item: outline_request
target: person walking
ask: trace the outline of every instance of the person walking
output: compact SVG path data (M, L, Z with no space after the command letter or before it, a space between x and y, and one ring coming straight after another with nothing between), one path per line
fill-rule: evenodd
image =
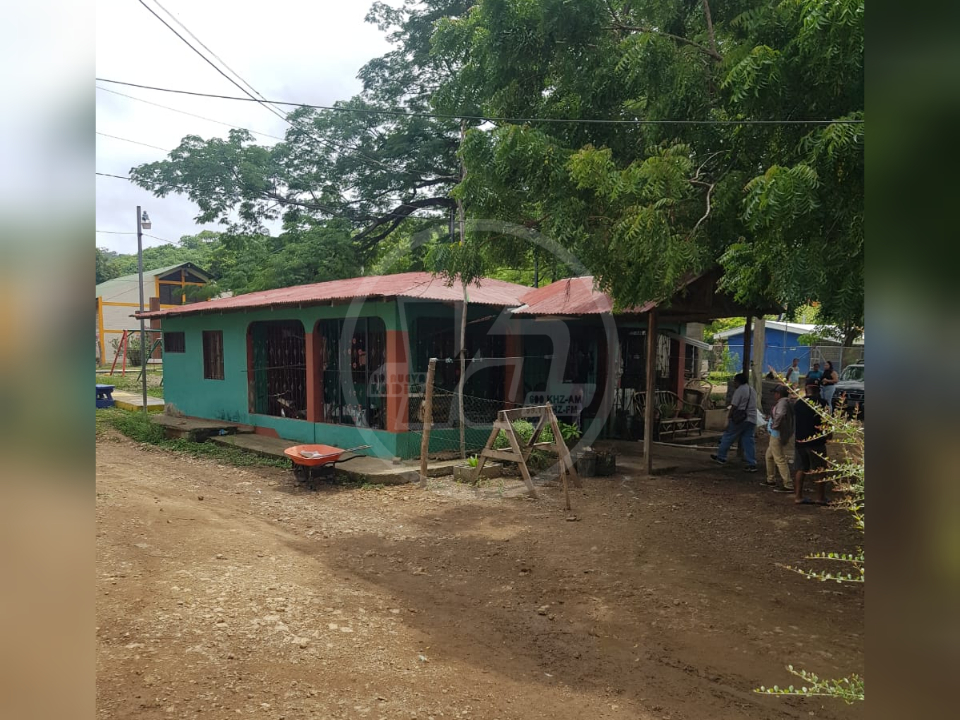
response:
M789 463L792 459L791 444L794 438L794 407L791 401L789 388L785 385L780 385L775 390L775 404L767 421L767 429L770 438L765 456L766 468L766 478L763 484L779 492L794 492L793 480L790 473ZM779 472L780 482L776 478Z
M734 378L734 390L728 415L728 425L721 439L717 453L710 456L716 463L726 465L728 451L735 441L740 440L746 464L744 472L757 472L755 448L755 437L757 413L757 400L756 391L749 385L746 373L738 373Z
M805 398L798 399L795 405L795 448L796 470L794 478L795 500L796 504L811 504L815 502L804 498L802 493L804 478L810 474L816 482L817 505L827 505L825 475L827 448L827 439L821 428L822 419L816 408L827 410L826 404L820 397L820 388L816 381L808 378L805 385Z

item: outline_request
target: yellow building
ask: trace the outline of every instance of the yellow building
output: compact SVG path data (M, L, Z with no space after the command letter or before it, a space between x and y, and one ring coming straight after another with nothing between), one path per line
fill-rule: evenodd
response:
M97 355L102 365L110 365L117 353L113 341L121 339L124 330L139 330L139 322L132 316L139 308L138 273L112 279L96 285L96 307ZM210 282L210 275L190 262L176 265L150 270L143 273L145 309L158 309L175 307L197 301L188 295L188 287L193 286L202 286ZM148 334L148 345L159 336L159 321L152 321L147 328L155 331Z

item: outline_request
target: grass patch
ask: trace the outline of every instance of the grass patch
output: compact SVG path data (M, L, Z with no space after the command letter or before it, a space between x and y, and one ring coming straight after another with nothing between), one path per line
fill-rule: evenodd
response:
M138 394L142 393L142 381L138 379L139 368L128 369L126 375L119 374L119 369L114 375L102 374L96 374L96 384L113 385L115 389ZM163 372L147 371L147 393L149 397L163 398L163 388L160 384L163 378Z
M256 466L290 468L290 460L278 458L267 458L232 447L223 446L213 443L199 443L184 439L169 439L165 437L164 428L149 421L149 416L141 412L131 412L116 408L96 410L96 422L97 434L101 435L107 428L112 428L134 441L156 446L166 450L199 458L211 459L224 464L243 467Z

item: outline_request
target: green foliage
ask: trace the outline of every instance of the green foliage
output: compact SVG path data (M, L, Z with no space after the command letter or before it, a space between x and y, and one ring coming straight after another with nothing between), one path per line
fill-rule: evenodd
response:
M134 333L128 336L127 345L127 353L126 363L127 367L140 368L142 360L141 345L141 338L139 333ZM113 337L110 343L114 353L121 355L120 363L123 362L122 358L121 337ZM150 342L148 335L148 343Z
M98 247L96 250L96 285L119 276L123 274L118 267L117 256L115 252L102 249Z
M802 680L804 684L799 687L791 685L783 689L776 685L770 688L761 686L758 691L763 694L781 696L826 697L840 699L848 704L865 699L865 687L863 678L855 674L838 680L830 679L821 679L816 674L802 670L795 670L792 665L786 667L790 673Z
M745 317L732 317L730 318L723 318L715 320L705 326L704 333L704 341L713 344L715 341L715 335L725 331L744 327L746 319Z
M477 468L479 461L478 457L475 455L467 458L467 465L472 468Z
M841 499L833 501L839 508L848 512L859 532L865 535L865 460L863 423L846 417L841 404L833 412L808 402L821 419L820 427L822 435L830 438L839 451L840 458L826 457L828 479ZM804 681L804 685L797 687L790 685L785 690L775 685L771 688L761 687L756 692L775 695L821 696L839 698L848 703L865 700L864 679L855 674L839 679L821 679L812 672L794 669L792 665L787 670ZM865 550L861 547L854 552L817 552L806 556L806 560L839 565L842 569L836 571L782 566L810 580L843 584L865 584ZM807 402L806 398L798 397L797 402Z
M526 462L531 469L538 470L548 467L556 462L553 454L535 448ZM530 441L536 426L522 418L512 422L514 432L521 447ZM580 431L576 426L557 421L563 441L568 447L575 445L582 435ZM511 447L505 432L501 430L494 443L494 449L507 449ZM552 429L548 426L543 428L537 442L553 442L554 438Z
M386 33L392 49L360 69L363 91L339 106L367 110L410 111L406 116L296 109L282 143L259 147L247 131L233 130L227 139L189 136L164 160L132 169L133 181L159 196L181 192L197 203L199 222L217 222L251 254L214 275L223 289L257 289L354 273L359 265L386 273L418 268L467 277L503 274L529 282L535 258L550 280L589 271L621 307L668 295L689 274L720 266L723 287L747 305L795 308L819 300L819 321L850 330L863 325L863 124L717 125L711 121L800 119L863 120L863 0L796 0L711 3L712 27L708 27L703 3L650 0L405 0L395 7L376 1L366 18ZM469 225L465 244L451 243L448 221L459 199L469 220L502 221ZM614 124L543 122L535 118L693 120L703 124ZM425 112L509 119L467 122L462 147L460 121L413 114ZM541 258L525 234L537 233L557 244ZM284 230L280 239L264 238L263 224L282 217ZM423 247L412 247L414 235L432 223L438 230Z
M131 412L116 408L97 409L97 425L98 433L102 433L109 426L135 441L156 446L163 449L193 457L210 459L222 463L237 466L249 466L290 467L289 460L266 458L235 448L223 446L213 443L198 443L183 439L166 439L163 428L151 422L149 415L141 412Z

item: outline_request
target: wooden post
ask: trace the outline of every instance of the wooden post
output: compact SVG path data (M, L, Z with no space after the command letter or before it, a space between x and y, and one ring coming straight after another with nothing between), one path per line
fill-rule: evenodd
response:
M752 374L749 378L750 383L754 388L757 394L759 408L762 395L762 380L765 373L764 363L765 355L765 321L762 317L758 317L754 323L752 347L752 356L753 360L751 364Z
M647 475L652 475L652 443L655 403L656 357L657 348L656 317L656 309L651 309L648 313L647 344L646 355L646 399L644 411L644 436L643 440L644 466Z
M742 359L742 372L749 377L751 354L751 350L752 334L751 330L752 324L752 315L747 315L745 320L743 340Z
M427 479L427 465L429 446L429 438L432 425L432 413L433 391L434 380L437 358L432 358L429 360L424 400L422 434L420 458L420 488L426 487Z

